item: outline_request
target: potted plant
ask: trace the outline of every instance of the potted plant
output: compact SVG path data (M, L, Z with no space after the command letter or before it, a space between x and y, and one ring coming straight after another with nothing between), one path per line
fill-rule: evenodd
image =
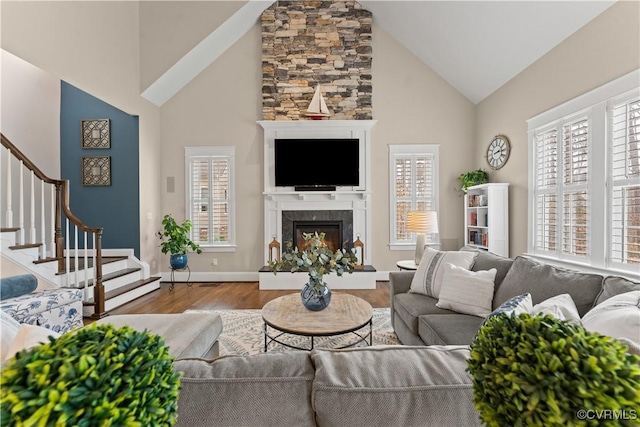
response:
M56 338L50 337L49 342L18 352L15 357L8 360L2 370L0 380L0 417L3 425L43 425L86 426L108 425L171 426L175 424L177 417L177 402L180 385L179 373L174 372L173 362L163 338L145 331L137 331L127 326L117 329L111 324L98 325L94 324L72 333L68 333Z
M160 245L163 254L170 253L170 264L172 269L183 269L187 267L188 259L187 254L189 250L194 251L199 254L202 253L201 247L190 239L189 234L192 227L192 222L186 218L180 225L171 215L167 214L162 220L163 230L156 233L162 241Z
M640 408L640 358L627 352L627 347L616 339L587 331L582 326L574 325L550 316L532 316L526 313L518 316L499 315L488 319L481 328L471 347L468 369L473 378L474 402L482 421L488 426L562 426L601 425L606 418L597 418L597 414L607 412L621 416L636 417L635 408ZM623 425L622 418L608 418L613 425Z
M288 268L290 272L307 272L309 277L301 292L301 298L304 305L310 310L318 311L327 307L331 300L331 290L323 280L323 275L335 272L339 277L345 272L352 273L357 261L355 251L348 251L340 249L333 252L329 249L324 241L325 233L302 233L305 241L304 250L300 251L297 247L293 248L292 242L287 242L287 250L279 261L269 261L269 266L275 274L284 268Z
M461 184L461 189L464 194L468 193L467 192L467 188L476 185L487 183L489 179L488 173L481 169L476 170L460 174L458 178Z

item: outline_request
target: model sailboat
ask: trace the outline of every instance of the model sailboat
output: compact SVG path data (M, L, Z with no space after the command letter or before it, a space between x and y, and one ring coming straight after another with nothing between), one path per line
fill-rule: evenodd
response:
M316 88L314 95L308 107L307 111L306 116L312 119L317 120L330 116L330 113L323 97L320 90L320 84Z

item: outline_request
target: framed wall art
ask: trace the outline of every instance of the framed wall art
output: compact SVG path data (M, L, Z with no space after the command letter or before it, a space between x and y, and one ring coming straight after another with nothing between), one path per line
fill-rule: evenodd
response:
M111 169L110 156L83 156L81 160L82 164L82 184L85 186L111 186Z
M110 149L110 119L94 119L92 120L81 120L82 142L82 149Z

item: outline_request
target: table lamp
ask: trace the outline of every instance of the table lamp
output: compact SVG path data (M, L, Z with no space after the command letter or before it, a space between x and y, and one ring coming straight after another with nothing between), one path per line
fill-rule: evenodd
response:
M423 255L426 242L426 234L438 233L438 227L437 212L433 211L409 211L407 219L407 231L416 232L416 241L415 264L418 265Z

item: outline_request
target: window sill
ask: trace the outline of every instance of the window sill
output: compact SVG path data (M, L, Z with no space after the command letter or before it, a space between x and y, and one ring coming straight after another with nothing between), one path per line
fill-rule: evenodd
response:
M200 245L202 251L206 253L211 252L235 252L236 250L236 245L226 245L206 246Z

